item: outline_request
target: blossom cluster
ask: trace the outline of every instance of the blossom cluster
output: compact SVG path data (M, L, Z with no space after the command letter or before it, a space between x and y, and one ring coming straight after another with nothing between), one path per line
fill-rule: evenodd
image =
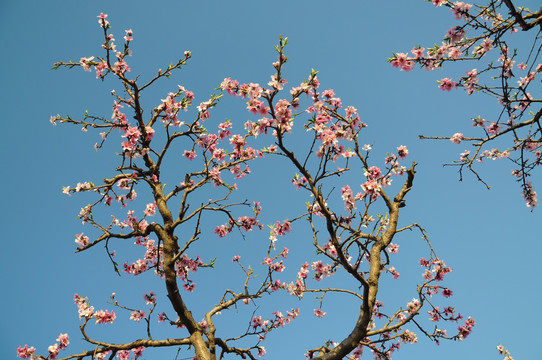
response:
M48 353L49 351L48 359L53 360L58 356L60 350L65 350L70 343L68 334L63 334L61 333L56 340L58 342L48 347ZM36 349L33 347L29 347L25 343L25 347L19 346L17 349L17 357L24 359L34 359L38 357L35 354Z
M96 320L96 324L110 324L114 322L116 318L116 314L112 311L106 310L101 310L95 311L94 307L89 304L87 297L83 297L76 294L74 296L74 301L78 308L79 318L85 317L86 319L93 318Z
M152 268L155 268L155 274L159 276L163 276L163 261L164 257L163 252L163 245L156 246L155 240L144 237L137 237L135 244L144 247L146 250L144 256L132 263L125 262L124 267L124 272L135 275L138 275ZM188 292L193 292L196 284L189 278L189 274L197 271L200 266L204 265L204 264L199 256L194 259L190 258L186 253L181 255L175 263L176 276L184 282L183 286ZM154 293L151 293L145 296L147 303L156 301Z
M497 347L499 354L504 355L504 360L514 360L512 356L511 356L509 351L508 350L504 348L502 344L499 344Z
M260 316L254 316L251 321L251 326L253 331L258 334L259 340L261 341L265 340L266 336L271 330L283 327L288 324L298 316L300 311L298 308L293 308L287 312L286 316L280 311L273 312L274 318L265 320Z
M138 275L145 272L151 268L155 268L156 274L161 274L163 266L163 247L161 243L157 248L154 240L147 237L143 238L137 236L135 244L141 246L145 247L146 251L142 259L138 259L136 262L129 264L127 261L124 265L124 271L129 274Z
M144 345L139 347L137 347L130 350L120 350L117 352L117 356L118 360L130 360L130 354L133 354L135 360L141 357L143 352L145 349Z

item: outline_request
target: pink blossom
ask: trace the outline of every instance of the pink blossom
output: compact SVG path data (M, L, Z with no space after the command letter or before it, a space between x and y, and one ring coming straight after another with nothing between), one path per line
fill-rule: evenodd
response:
M433 309L434 310L428 311L428 313L430 316L430 320L434 322L438 322L441 319L439 311L439 307L438 306Z
M122 60L114 63L113 72L116 74L123 74L126 72L130 72L131 70L128 65L124 60Z
M406 146L402 145L398 147L397 148L399 157L402 159L404 159L406 158L408 154L408 150Z
M229 95L230 95L234 94L237 87L238 87L239 83L237 80L233 80L232 82L231 78L225 78L223 82L220 84L220 88L227 91Z
M83 235L83 233L79 234L76 234L75 237L75 241L79 246L80 244L80 248L85 248L89 243L89 239L88 237Z
M464 86L466 90L468 95L470 95L476 90L476 86L478 83L479 79L477 78L478 74L476 69L472 69L471 71L467 72L467 78L463 78L464 84Z
M283 85L287 83L287 81L286 79L282 79L279 81L276 74L272 74L274 75L271 75L271 81L267 84L277 90L282 90L283 88L282 84Z
M398 53L392 58L390 62L393 67L401 68L401 71L409 71L413 70L413 68L414 62L407 57L407 54L403 53Z
M241 85L244 94L250 99L257 99L261 97L263 90L257 83L251 83L249 84L245 84Z
M165 322L166 318L166 314L163 312L159 314L158 317L158 322Z
M133 348L132 351L134 355L135 360L136 359L142 356L142 353L145 349L144 345L139 347Z
M432 272L428 269L426 269L423 274L424 279L429 280L431 279L433 275L432 276Z
M290 102L284 99L280 99L275 106L275 126L282 128L286 131L289 132L291 128L291 119L292 115L290 107Z
M424 56L424 54L425 48L419 46L412 49L411 52L414 56L416 59L425 57Z
M100 310L101 311L97 311L94 315L96 320L96 324L109 324L113 323L116 318L116 314L112 311L110 313L107 309L106 311Z
M141 310L137 311L132 311L130 316L130 320L132 320L138 322L142 319L144 319L146 314L142 311Z
M316 308L318 309L314 309L314 314L316 317L323 318L326 314L326 312L324 312L320 309L322 308Z
M323 248L325 251L327 253L332 256L337 256L338 254L338 253L335 247L331 242L332 241L327 241L329 242L325 244Z
M156 296L154 292L150 292L150 293L144 295L143 297L146 303L146 305L151 305L156 303Z
M519 108L522 110L526 109L529 106L532 99L532 97L530 93L527 93L523 96L522 101L519 102Z
M296 188L297 189L298 189L302 186L308 182L308 181L304 176L302 177L299 176L299 174L296 174L294 178L293 180L292 178L292 182Z
M129 360L130 358L130 351L128 350L119 350L117 353L117 358L120 360Z
M537 206L537 194L532 185L530 181L527 181L524 186L523 189L523 196L526 201L527 201L526 206L531 208L532 209Z
M493 49L493 41L489 38L485 38L480 45L479 45L474 49L473 54L481 57L491 50Z
M333 274L333 270L330 264L326 265L325 265L320 261L316 261L311 264L312 268L315 272L314 276L315 280L320 281L325 277L329 277Z
M101 353L96 353L94 356L95 360L105 360L107 356L108 357L111 352L110 350L106 351Z
M465 150L464 152L460 154L460 161L467 161L468 159L469 154L470 156L470 152L469 150Z
M124 151L131 151L135 150L136 147L141 134L138 127L134 127L128 126L125 130L125 134L121 136L125 138L129 141L126 141L122 142L122 146Z
M413 344L418 342L418 340L416 334L407 329L404 333L402 337L402 339L405 343L409 343Z
M388 247L388 251L391 253L398 253L399 247L399 245L397 244L390 243Z
M289 232L291 231L291 225L289 221L287 220L285 220L282 225L278 220L276 226L276 231L277 235L284 235Z
M88 298L79 296L80 295L76 294L74 296L74 301L75 301L78 308L79 318L85 317L86 318L90 317L94 315L94 307L90 306L88 302Z
M214 233L218 235L218 237L223 237L227 235L230 231L230 230L229 226L225 225L221 225L216 227L215 226Z
M250 99L247 103L247 110L252 113L255 114L265 115L268 113L269 109L270 108L266 107L264 102L256 99Z
M338 142L335 131L331 129L325 129L320 132L319 136L321 143L322 141L322 146L325 150L329 148Z
M472 329L475 325L475 320L470 317L465 321L465 325L458 327L459 334L458 335L459 340L463 340L464 339L471 333Z
M125 30L126 35L124 37L125 41L128 42L132 41L133 39L133 33L132 29L128 29L130 30Z
M381 169L376 166L373 166L368 169L364 170L364 176L371 180L375 180L381 177Z
M214 168L209 171L209 174L213 182L215 187L220 186L223 184L221 177L220 171L218 168Z
M520 77L520 81L517 82L520 87L527 87L532 80L534 80L536 73L537 72L531 72L525 77Z
M69 343L69 338L68 334L63 334L61 333L56 340L60 342L60 349L63 350L68 346L70 342Z
M194 92L186 90L184 96L185 94L185 97L191 101L194 100L195 97ZM186 107L185 110L186 112Z
M58 355L60 349L58 344L55 343L55 344L48 347L49 357L49 359L54 360Z
M24 347L20 347L20 345L17 349L17 357L24 359L28 359L28 358L33 356L36 349L33 347L28 348L28 344L27 346L26 343Z
M487 52L493 49L493 41L491 39L487 38L485 38L481 45L484 51Z
M459 58L462 54L462 53L459 48L454 46L455 47L450 47L448 51L448 56L451 58L455 59Z
M82 57L80 60L80 64L86 72L87 71L91 71L90 67L92 64L92 60L94 59L93 55L92 57L86 57L88 58Z
M103 73L108 67L107 63L104 61L97 63L94 65L96 72L96 79L97 79L103 76Z
M196 157L197 156L195 151L193 150L185 150L183 154L184 157L191 160L194 160Z
M448 78L444 78L439 81L436 82L439 84L439 88L444 91L451 91L451 89L456 88L457 84L457 83Z
M516 169L517 170L512 170L511 173L511 175L519 178L520 176L521 178L521 171Z
M400 275L399 272L394 268L396 267L390 267L388 270L389 273L393 275L394 279L398 279Z
M418 299L414 298L413 297L412 301L407 304L407 308L408 312L412 314L416 312L419 308L420 307L420 303Z
M487 132L490 134L497 134L501 130L501 126L494 122L491 122L489 126L487 126Z
M451 43L454 44L462 40L465 34L465 32L460 26L456 26L449 29L446 34L446 38L450 39Z
M306 261L302 266L299 272L298 273L298 277L301 279L305 279L308 277L309 269L309 265Z
M254 227L254 226L258 226L259 224L258 220L256 218L252 218L247 216L243 216L238 218L239 225L243 230L247 231L251 231Z
M82 183L78 182L74 190L76 191L74 192L78 192L91 189L92 186L87 182Z
M322 92L322 96L325 97L329 98L333 98L335 95L334 91L331 89L327 89L329 90L325 90Z
M473 123L473 127L484 127L485 125L486 120L479 116L476 118L472 118Z
M428 267L430 266L430 262L423 257L419 260L421 266L424 267Z
M263 320L261 316L257 316L259 317L253 317L252 321L252 325L253 329L264 326L263 325Z
M195 283L191 281L188 282L183 285L183 286L185 290L189 292L193 292L195 289Z
M341 189L342 200L343 199L345 205L345 209L350 212L354 209L356 208L355 201L351 188L350 188L348 184Z
M467 16L469 10L472 6L473 5L462 2L456 2L454 3L453 4L452 9L451 9L456 19L460 19L462 18L465 20L469 19L468 18L468 14Z
M347 106L345 110L347 120L353 117L357 112L357 110L356 108L352 106Z
M147 136L146 134L145 140L150 142L152 139L155 133L155 131L152 127L148 126L146 126L145 129Z
M144 219L140 221L139 222L137 227L139 231L144 232L145 232L149 224L148 224L147 220Z
M147 203L145 210L144 209L144 214L147 216L154 216L156 213L156 203L149 203L148 205Z
M382 188L382 187L381 183L376 180L369 179L364 183L360 185L365 197L365 195L369 195L370 196L372 200L376 200L378 197Z
M462 133L455 133L450 139L453 144L460 144L464 137Z

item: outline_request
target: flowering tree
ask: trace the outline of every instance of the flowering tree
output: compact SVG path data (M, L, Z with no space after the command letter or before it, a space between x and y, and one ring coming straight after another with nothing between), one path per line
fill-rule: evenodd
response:
M512 176L516 177L521 186L526 205L532 209L537 205L537 194L528 178L541 163L540 143L542 139L542 128L540 124L542 109L538 105L542 100L533 91L536 76L542 72L542 64L540 60L541 45L538 40L542 26L542 8L535 11L519 6L520 1L504 0L493 0L484 6L444 0L425 0L431 2L437 7L448 7L460 24L447 30L441 44L426 49L420 46L413 47L410 55L403 53L396 53L389 60L393 66L405 71L411 71L416 64L427 70L441 68L445 63L460 62L466 63L476 62L480 68L469 68L464 75L455 80L448 77L438 80L438 87L446 92L456 88L463 87L469 96L477 91L494 97L500 106L498 115L486 120L484 114L476 115L472 118L472 126L478 129L471 137L458 132L451 136L419 136L424 139L447 139L456 144L466 141L473 145L473 149L462 152L458 161L454 161L452 165L458 166L460 174L465 167L489 188L483 179L478 174L474 165L488 159L508 158L513 164ZM533 36L520 35L526 32Z
M96 309L87 297L76 294L74 298L81 323L80 332L86 345L66 355L71 338L62 332L44 355L28 345L18 347L17 354L22 359L123 359L138 358L153 348L172 347L191 352L195 359L219 359L236 356L253 359L266 354L264 342L270 332L286 325L306 312L297 308L277 310L270 315L258 313L258 307L246 318L232 316L232 320L242 326L219 326L221 320L239 306L252 306L285 292L301 300L306 293L317 295L320 306L308 312L318 318L325 317L326 296L342 296L359 305L348 333L344 338L319 344L307 340L305 357L319 359L359 359L365 349L379 359L386 359L404 343L417 343L417 332L438 343L443 339L462 340L469 335L475 323L471 317L465 319L451 305L438 303L452 295L452 290L440 284L451 269L436 255L423 228L417 223L400 225L399 213L404 210L406 198L414 183L416 164L403 162L408 156L408 149L402 145L382 159L383 164L370 162L371 147L360 142L364 124L353 106L344 106L331 89L321 91L316 71L286 93L282 70L287 61L284 51L287 40L281 38L276 48L278 54L268 86L226 79L219 85L223 93L245 99L248 112L255 117L241 126L230 121L215 121L210 115L223 95L214 95L199 104L191 121L186 114L195 100L195 95L180 85L145 115L142 98L145 90L184 66L191 57L190 52L146 82L132 76L127 59L131 54L132 30L127 30L122 48L118 49L105 14L100 14L98 22L104 33L103 57L84 57L78 62L57 62L54 67L82 68L95 73L97 79L116 78L122 87L122 94L113 91L113 115L110 119L85 113L81 119L58 115L51 118L51 123L70 123L86 129L99 129L101 138L96 148L102 148L106 140L114 141L120 132L119 165L102 183L84 182L62 188L66 195L84 192L94 193L95 201L80 210L79 219L92 229L75 236L77 252L88 251L102 245L116 272L137 275L153 270L170 304L158 304L159 295L149 290L142 293L147 309L121 303L113 293L110 304L117 310ZM193 277L195 272L211 272L218 254L208 247L201 255L193 249L210 235L232 239L265 227L259 219L263 209L257 199L235 201L235 195L243 190L235 181L250 177L252 161L270 161L274 156L291 175L293 186L307 195L306 209L270 224L270 236L254 235L262 244L262 252L246 259L234 253L230 265L244 273L241 281L223 287L210 275L203 278L214 285L216 300L210 308L188 305L198 291ZM414 292L417 296L404 299L404 305L385 313L378 289L383 277L400 277L392 259L399 249L398 240L415 230L428 248L419 262L422 277ZM113 326L118 315L146 325L146 337L118 343L90 335L88 327L93 321L98 326ZM278 246L279 240L296 228L308 227L311 236L299 240L317 252L301 254L307 261L288 264L300 270L290 279L284 271L289 259L289 248ZM117 246L128 240L140 251L141 257L133 262L117 263ZM154 331L157 323L170 327L170 335L161 339L155 338ZM180 177L173 186L166 183L172 168ZM101 206L105 206L111 220L103 220ZM150 199L138 207L138 199ZM340 196L332 191L340 185ZM184 160L171 163L171 157Z

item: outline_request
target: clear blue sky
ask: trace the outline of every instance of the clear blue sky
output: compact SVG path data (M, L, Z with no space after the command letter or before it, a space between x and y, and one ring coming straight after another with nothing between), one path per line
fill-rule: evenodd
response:
M0 327L0 358L14 359L17 345L32 344L43 355L61 332L69 332L76 349L79 320L72 300L74 292L88 297L97 308L112 308L105 303L113 291L126 306L143 307L142 294L150 289L163 295L162 284L151 276L118 278L101 248L75 255L74 234L86 231L75 218L80 208L90 201L89 197L61 195L61 187L89 180L97 182L112 174L114 146L95 153L93 146L98 139L98 133L84 133L72 126L50 126L49 117L58 113L78 116L88 109L91 114L110 117L112 101L108 93L119 84L95 81L92 74L76 69L51 71L53 62L100 55L101 34L96 17L100 12L107 13L118 42L130 27L134 32L132 72L148 78L190 49L194 58L173 80L162 82L147 94L146 107L154 106L179 84L195 92L197 101L204 101L227 75L244 82L267 83L275 56L273 48L281 34L289 38L285 76L292 86L300 83L314 67L324 88L333 88L344 103L357 107L364 122L368 123L365 142L375 146L374 160L401 145L409 146L410 159L419 163L417 179L401 221L418 221L425 227L440 256L454 269L447 283L454 291L453 303L463 314L472 316L478 321L473 333L465 342L444 343L438 347L419 336L420 344L403 346L393 359L499 359L495 348L501 341L517 359L542 359L539 331L541 289L537 280L542 246L540 235L540 210L530 214L510 173L510 164L501 160L485 164L480 171L492 187L489 192L468 173L461 183L454 168L443 168L441 164L457 158L466 146L417 140L417 135L450 135L470 126L470 118L480 114L490 119L498 110L493 100L478 96L467 97L463 91L441 92L434 81L446 76L459 74L458 70L399 72L384 61L394 52L406 52L416 45L429 46L438 41L455 22L449 11L419 0L359 1L173 1L1 1L0 6L0 38L3 49L3 78L0 84L0 101L3 123L0 222L3 230L0 278L4 295L0 297L0 308L4 311ZM320 321L311 314L316 302L308 298L300 303L287 298L277 307L284 312L294 305L304 310L300 319L267 339L268 359L303 358L303 350L318 344L310 338L339 340L339 335L353 326L355 317L344 303L330 302L326 306L327 316ZM419 268L411 259L419 258L420 240L416 234L399 239L402 256L396 266L404 278L397 282L385 281L379 297L385 303L407 303L413 296ZM262 178L260 186L270 189L261 198L270 220L287 218L294 195L282 198L273 193L276 184ZM127 321L129 314L118 311L119 324L92 329L94 334L121 336L134 340L144 336L143 325ZM217 115L243 122L248 118L241 101L226 100ZM265 233L217 247L243 246L248 253ZM175 358L175 350L152 353L144 352L144 359ZM284 245L296 249L296 243L307 240L302 233L286 238ZM232 257L217 259L224 267L223 277L236 276L235 268L225 267ZM197 293L191 304L217 302ZM277 309L276 303L259 308L265 315ZM120 257L118 261L135 260L136 253L127 252L126 258ZM295 276L299 262L293 261L287 265ZM248 188L247 196L258 195L257 188ZM208 271L196 280L203 284ZM289 178L294 170L282 169Z

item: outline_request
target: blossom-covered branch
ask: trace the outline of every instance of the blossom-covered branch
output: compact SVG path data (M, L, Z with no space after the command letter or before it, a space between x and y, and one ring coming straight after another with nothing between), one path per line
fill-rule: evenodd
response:
M473 166L488 159L492 160L506 158L513 162L512 174L520 184L527 206L532 209L537 206L537 194L529 179L531 175L541 162L542 127L540 123L542 98L536 95L534 85L536 77L542 72L540 33L542 29L542 9L534 11L524 7L516 7L512 0L499 1L493 0L485 5L474 5L458 1L454 2L446 0L426 0L431 2L437 7L448 7L459 22L457 26L448 29L441 44L427 49L419 46L413 48L410 55L403 53L395 53L389 60L393 66L405 71L411 71L416 64L425 69L432 70L443 67L445 63L462 61L466 64L475 61L479 68L468 68L465 75L456 80L446 77L437 81L439 88L446 91L461 87L470 95L474 93L483 93L495 98L500 107L496 113L476 115L472 117L472 126L477 129L478 135L464 136L464 131L460 131L451 136L419 136L423 139L449 139L454 145L464 141L472 144L474 149L462 152L459 159L450 165L459 166L460 176L464 167L473 172L477 178L489 187ZM529 43L525 44L524 32L531 32Z

